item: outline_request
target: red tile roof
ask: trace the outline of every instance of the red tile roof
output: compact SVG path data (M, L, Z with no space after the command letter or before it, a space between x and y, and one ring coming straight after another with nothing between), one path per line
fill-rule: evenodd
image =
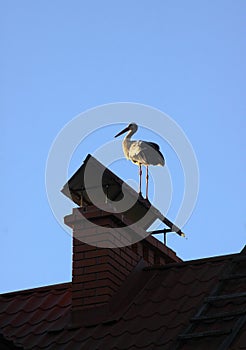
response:
M66 350L125 349L180 349L184 350L195 349L228 349L233 350L246 349L246 262L245 251L240 254L170 264L163 266L155 266L142 268L134 271L116 295L112 299L104 318L97 322L97 309L93 309L81 314L81 324L73 324L70 319L71 311L71 283L50 286L29 290L0 295L0 349L14 349L13 344L24 349L62 349ZM3 347L3 342L10 344Z

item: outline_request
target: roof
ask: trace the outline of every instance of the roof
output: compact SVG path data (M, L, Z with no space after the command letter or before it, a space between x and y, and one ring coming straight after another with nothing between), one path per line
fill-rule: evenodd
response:
M22 349L24 348L20 347L15 346L13 342L8 340L4 338L4 336L0 334L0 340L1 350L10 350Z
M26 349L61 349L65 350L126 349L178 349L182 350L199 349L221 350L226 349L235 350L246 349L246 253L245 249L239 254L230 255L170 264L163 266L142 267L134 270L118 292L113 298L104 319L96 322L96 309L89 310L91 320L81 313L81 324L74 325L70 322L71 302L71 283L56 285L18 292L4 294L0 296L0 333L5 341L13 342L17 346Z

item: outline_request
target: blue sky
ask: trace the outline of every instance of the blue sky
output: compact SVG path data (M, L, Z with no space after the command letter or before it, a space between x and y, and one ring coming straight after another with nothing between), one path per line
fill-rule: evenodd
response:
M108 1L15 1L1 2L1 55L0 59L1 75L1 144L2 184L0 285L0 292L22 289L71 280L71 240L55 220L47 200L45 186L45 166L50 147L58 132L74 117L85 110L103 104L124 101L141 103L157 108L171 116L182 128L191 142L196 153L200 171L200 190L197 204L194 212L184 229L188 234L188 240L170 236L168 243L184 260L238 252L244 247L246 232L245 207L245 82L246 78L245 31L246 2L242 0L234 1L223 0L211 1ZM71 173L78 168L87 154L92 152L90 142L81 145L81 154L76 153L71 165ZM123 178L128 178L120 166L113 169ZM111 132L117 129L105 131L103 140L112 138ZM167 145L161 144L162 151L169 155ZM127 164L137 177L134 165ZM139 137L145 137L145 132L140 130Z

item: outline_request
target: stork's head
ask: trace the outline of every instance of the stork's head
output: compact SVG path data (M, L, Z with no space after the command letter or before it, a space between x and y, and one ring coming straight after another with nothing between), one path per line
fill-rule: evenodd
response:
M114 136L117 137L128 131L131 131L132 133L132 134L136 132L138 128L137 124L135 123L130 123L128 126L116 135Z

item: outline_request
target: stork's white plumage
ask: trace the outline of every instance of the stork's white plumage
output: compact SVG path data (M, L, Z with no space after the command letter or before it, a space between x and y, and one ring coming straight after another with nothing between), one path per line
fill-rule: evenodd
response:
M126 158L131 160L131 161L139 166L139 174L140 178L139 189L141 195L141 184L142 170L141 166L144 165L146 166L146 199L148 199L148 165L157 165L164 166L165 160L161 152L158 144L152 142L142 141L143 140L133 141L131 140L131 136L137 132L138 126L134 123L130 123L125 129L118 133L115 137L117 137L128 131L127 135L124 138L122 145L124 154Z

